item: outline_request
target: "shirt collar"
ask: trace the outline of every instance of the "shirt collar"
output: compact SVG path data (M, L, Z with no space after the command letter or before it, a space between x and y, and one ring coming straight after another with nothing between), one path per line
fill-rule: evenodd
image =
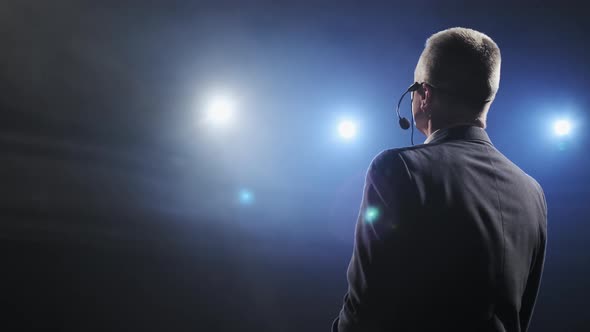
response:
M424 144L440 143L441 142L451 140L476 140L485 142L491 145L493 145L489 137L484 129L480 127L472 125L466 124L461 124L455 126L439 129L434 132L425 140Z

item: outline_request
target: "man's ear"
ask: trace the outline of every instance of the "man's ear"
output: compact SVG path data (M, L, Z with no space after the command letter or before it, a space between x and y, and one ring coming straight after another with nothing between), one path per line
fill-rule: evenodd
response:
M430 110L432 102L432 96L433 98L432 92L433 92L431 87L427 84L423 83L420 89L422 90L422 97L420 105L420 109L424 112L429 114Z

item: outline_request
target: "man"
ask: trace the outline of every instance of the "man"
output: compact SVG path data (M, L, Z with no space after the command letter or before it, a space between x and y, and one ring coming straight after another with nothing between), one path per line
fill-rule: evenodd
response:
M364 331L527 331L540 283L546 246L546 204L543 192L539 184L499 152L492 144L485 130L488 111L499 87L501 57L499 48L493 40L484 34L470 29L452 28L435 34L428 39L415 70L415 82L412 100L412 111L417 129L427 136L425 144L402 149L385 150L373 160L367 173L363 199L356 227L354 249L347 273L349 288L344 298L344 305L331 329L341 332Z

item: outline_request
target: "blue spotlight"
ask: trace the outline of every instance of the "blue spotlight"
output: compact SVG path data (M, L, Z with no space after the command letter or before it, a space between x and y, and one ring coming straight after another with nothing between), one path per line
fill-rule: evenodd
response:
M572 129L572 123L568 120L563 119L555 122L553 126L554 133L558 136L567 136L571 133Z
M346 140L350 140L356 136L357 132L357 126L355 122L348 120L344 120L339 123L338 128L338 132L341 138L342 138Z
M250 190L246 189L243 189L239 191L238 198L240 204L245 205L249 205L253 204L254 200L254 195Z
M233 121L236 106L234 101L229 98L225 96L216 96L210 100L207 106L206 111L205 119L211 126L216 127L225 127L231 124Z

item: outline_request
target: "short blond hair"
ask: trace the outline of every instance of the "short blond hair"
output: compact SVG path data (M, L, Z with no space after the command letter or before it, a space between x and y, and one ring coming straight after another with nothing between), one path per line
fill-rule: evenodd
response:
M492 39L483 33L472 29L456 27L438 32L433 35L427 40L415 71L416 80L430 84L434 87L462 97L470 104L480 104L486 108L493 101L499 88L501 59L500 49Z

